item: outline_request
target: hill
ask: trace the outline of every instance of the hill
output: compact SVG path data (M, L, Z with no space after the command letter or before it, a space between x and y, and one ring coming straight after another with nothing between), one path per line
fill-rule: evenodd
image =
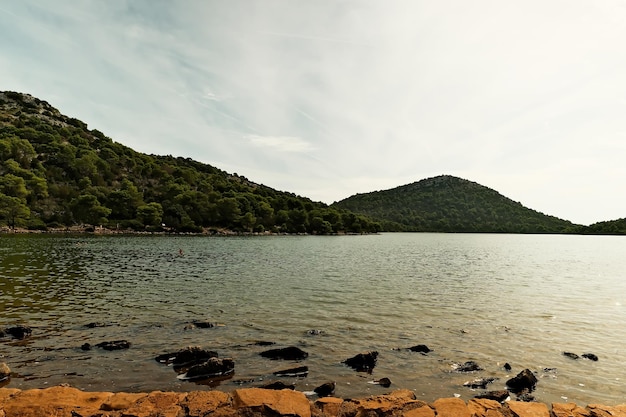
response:
M245 178L187 158L143 154L114 141L97 130L90 130L86 123L62 114L48 103L29 95L15 92L0 92L0 226L36 229L56 228L80 224L101 225L114 229L191 232L226 230L245 232L276 232L321 234L375 232L381 226L364 216L255 183Z
M384 230L432 232L485 232L508 233L563 233L580 232L583 227L564 220L529 209L489 188L467 180L447 175L443 175L387 190L355 195L334 204L333 207L350 210L379 220Z

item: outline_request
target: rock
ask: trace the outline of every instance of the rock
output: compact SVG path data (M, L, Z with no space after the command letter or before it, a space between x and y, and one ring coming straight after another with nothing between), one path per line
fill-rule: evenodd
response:
M344 361L345 364L354 369L358 372L371 372L376 365L378 353L377 351L372 351L370 352L360 353Z
M102 349L110 351L116 350L129 349L131 345L129 341L123 340L118 340L116 341L111 341L103 342L96 344L96 347L102 348Z
M328 382L316 387L313 391L320 397L327 397L333 395L335 390L336 386L335 382Z
M10 335L20 340L25 338L29 336L31 336L32 332L31 328L26 326L18 325L19 326L14 326L6 329L5 332Z
M471 417L470 411L464 401L459 398L442 398L433 402L431 406L435 411L435 415L439 416Z
M85 344L81 345L81 350L86 351L92 350L91 349L91 345L88 343L83 343Z
M141 399L149 395L145 393L130 393L118 392L120 393L115 393L104 402L100 405L100 410L107 411L115 411L124 410L132 406L136 402Z
M308 400L304 394L300 392L289 390L273 391L275 390L265 390L257 388L235 390L232 395L233 399L233 405L237 411L237 415L246 416L282 416L305 417L311 417L311 406Z
M576 354L571 352L563 352L562 354L565 356L575 360L579 359L579 355Z
M407 348L411 351L413 352L417 352L425 354L430 352L432 351L428 346L421 344Z
M195 327L199 328L203 328L203 329L216 327L216 324L208 321L193 321L192 323Z
M291 390L295 390L295 385L290 384L288 385L286 384L281 381L276 381L264 385L260 387L261 389L274 390L281 390L286 389Z
M321 397L314 403L315 411L313 414L315 416L338 416L340 412L341 406L343 404L343 400L339 398L331 397Z
M524 392L517 396L517 401L524 402L533 402L535 401L535 397L531 394L527 392Z
M598 356L592 353L585 353L581 355L583 356L581 357L594 361L598 361Z
M317 336L321 335L325 333L323 330L313 329L307 331L307 335L312 336Z
M392 384L390 379L386 377L384 377L376 381L377 384L385 388L387 388L391 386L391 384Z
M475 362L473 361L468 361L462 364L456 364L454 367L455 371L460 372L471 372L484 370Z
M525 369L516 376L510 379L506 382L506 386L514 393L518 394L525 390L531 392L534 390L537 383L537 380L534 374L529 369Z
M106 325L105 323L101 322L92 322L85 325L86 328L90 328L105 327Z
M555 417L591 417L591 414L590 410L583 408L579 406L575 403L552 403L552 415Z
M204 350L200 347L196 346L191 346L175 352L162 354L154 358L157 362L169 365L171 364L175 368L182 368L205 362L211 358L217 357L219 356L217 352Z
M479 399L485 399L497 401L497 402L502 403L507 400L510 396L509 392L506 390L497 390L495 391L489 391L475 396L474 398Z
M486 389L486 386L496 380L496 378L478 378L471 381L467 381L462 385L473 389Z
M273 373L275 376L284 377L306 377L308 374L309 370L307 366L304 366L300 367L292 368L280 371L277 371Z
M229 358L221 359L213 357L204 362L191 366L186 373L179 375L178 379L193 381L203 380L217 378L227 377L233 374L235 365L233 360Z
M275 344L275 342L267 341L257 341L253 343L253 345L260 346L270 346Z
M35 389L18 391L9 397L1 400L0 406L8 416L30 417L51 416L70 416L74 415L87 416L101 415L100 406L113 394L109 392L84 392L75 388L58 386L44 389Z
M506 417L502 411L502 404L497 401L489 399L478 399L474 398L469 400L467 404L468 408L470 412L473 417Z
M186 399L179 404L187 412L183 415L191 417L212 417L232 415L231 400L230 395L224 392L216 391L195 391L187 394Z
M511 401L507 403L508 408L512 411L514 416L522 416L545 417L550 417L550 412L548 408L545 404L541 403L534 403L514 401Z
M505 363L503 366L503 368L507 371L511 371L512 369L511 365L509 363Z
M267 358L274 360L280 360L278 359L287 360L302 360L308 357L308 353L303 351L297 347L292 346L290 347L274 349L271 349L260 353L261 356Z
M186 393L168 392L154 391L139 399L119 414L124 416L143 417L159 416L160 417L176 417L184 414L180 403L183 402L187 395ZM84 417L90 416L94 417L96 416L88 415ZM103 417L103 414L98 415Z
M0 383L9 379L11 374L11 370L10 369L6 363L2 362L1 364L0 362Z

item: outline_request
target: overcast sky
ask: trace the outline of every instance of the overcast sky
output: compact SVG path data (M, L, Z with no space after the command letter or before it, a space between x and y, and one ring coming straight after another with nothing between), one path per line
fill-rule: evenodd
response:
M29 93L140 152L190 157L266 185L328 203L359 193L387 189L443 174L459 176L494 189L508 197L538 211L583 224L626 217L626 4L625 0L423 1L316 0L78 1L0 0L0 89Z

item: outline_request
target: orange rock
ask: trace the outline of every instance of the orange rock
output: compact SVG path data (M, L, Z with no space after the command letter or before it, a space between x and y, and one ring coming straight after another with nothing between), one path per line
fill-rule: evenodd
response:
M322 417L337 417L339 413L343 400L339 398L333 397L325 397L317 400L314 404L314 415Z
M402 415L402 417L435 417L435 411L427 405L424 405L424 406L406 411Z
M467 406L464 401L459 398L443 398L439 399L432 403L431 407L435 410L438 417L471 417L470 412Z
M182 410L180 403L184 400L187 395L186 393L167 392L155 391L139 399L124 411L121 415L131 417L152 417L156 416L165 417L178 417Z
M469 410L472 417L509 417L510 413L507 409L503 408L501 404L495 400L485 399L478 399L474 398L469 400L467 406Z
M251 388L247 389L241 389L233 391L233 405L237 411L243 411L247 417L256 416L263 416L269 413L274 414L295 416L302 417L311 417L311 407L309 402L304 393L286 389L278 391L258 388Z
M357 417L369 415L370 411L374 411L378 415L395 415L407 412L411 410L429 405L421 400L415 400L414 392L407 390L400 390L388 395L373 396L361 399L355 399L345 400L340 409L339 416L357 416Z
M125 393L121 392L119 393L115 393L100 406L100 409L104 411L113 411L124 410L128 408L137 401L142 398L147 397L148 394L142 393Z
M508 408L512 411L515 417L550 417L550 412L547 406L543 403L529 402L511 401L507 403Z
M591 412L591 416L596 417L626 417L626 404L614 406L613 407L596 404L588 404L587 409Z
M33 417L50 416L72 416L72 413L84 416L90 416L99 412L100 406L113 394L109 392L84 392L75 388L58 386L45 389L36 389L21 391L14 394L2 402L2 408L7 416Z
M189 393L181 405L186 411L188 417L204 417L208 416L217 417L224 417L234 415L235 411L232 407L232 399L229 394L219 391L195 391Z
M591 417L591 412L587 409L581 407L574 403L552 403L552 413L554 417Z

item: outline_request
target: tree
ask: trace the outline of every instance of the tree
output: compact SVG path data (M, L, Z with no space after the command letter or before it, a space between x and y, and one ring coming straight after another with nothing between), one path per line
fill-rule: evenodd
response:
M108 208L101 205L96 196L89 194L82 194L70 202L70 206L75 220L81 223L93 225L99 225L107 222L107 216L111 213L111 209Z
M161 225L163 216L163 209L160 203L153 202L146 205L139 206L137 209L137 217L144 225L149 226L157 226Z
M0 218L6 219L7 223L10 228L15 228L16 226L21 224L22 220L27 220L30 216L30 210L23 200L17 197L8 196L0 193Z

